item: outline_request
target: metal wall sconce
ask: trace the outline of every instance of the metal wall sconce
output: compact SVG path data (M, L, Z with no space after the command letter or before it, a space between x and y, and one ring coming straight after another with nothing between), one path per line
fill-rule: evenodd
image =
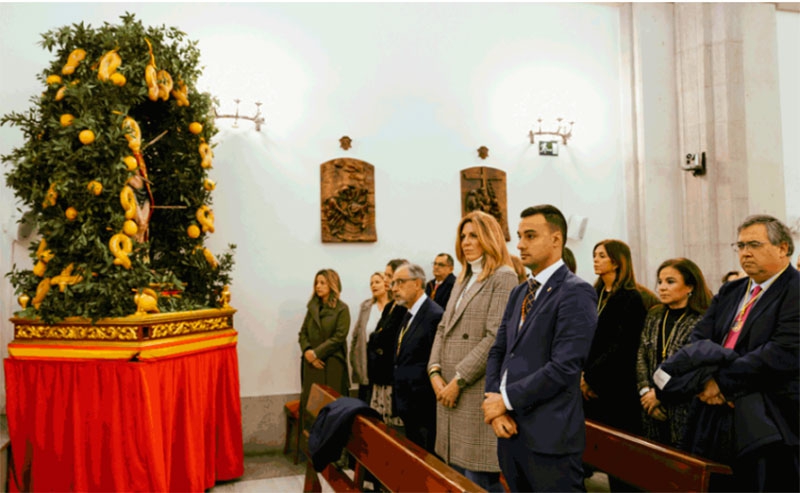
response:
M266 121L261 114L260 110L261 102L255 102L257 109L256 113L252 116L239 116L239 107L240 99L235 99L236 106L236 110L235 114L218 114L216 107L213 108L214 116L216 119L233 118L234 120L233 128L238 128L238 119L248 120L254 122L256 131L260 132L261 125Z
M571 135L574 121L564 122L562 118L556 118L556 126L555 130L542 130L542 118L537 119L538 125L538 129L529 131L530 143L535 145L535 137L544 135L561 137L563 144L566 146Z
M692 172L693 176L700 176L705 175L706 171L706 155L704 151L699 154L687 154L685 160L685 164L680 167L685 171Z

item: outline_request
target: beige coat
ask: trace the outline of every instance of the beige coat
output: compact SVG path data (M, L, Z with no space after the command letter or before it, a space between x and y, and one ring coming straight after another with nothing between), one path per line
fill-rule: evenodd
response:
M447 462L469 470L500 472L496 451L497 439L490 426L484 423L481 407L484 397L485 372L488 353L494 342L511 290L518 285L517 275L510 266L502 266L484 281L475 282L465 294L457 310L456 306L466 283L456 282L442 319L438 327L429 362L429 368L436 365L441 366L444 381L450 382L457 372L467 383L467 387L461 391L455 408L447 408L437 402L437 420L436 453Z
M367 368L367 324L372 308L375 303L372 298L370 298L361 303L358 317L353 329L350 353L351 383L359 385L368 385L369 383Z

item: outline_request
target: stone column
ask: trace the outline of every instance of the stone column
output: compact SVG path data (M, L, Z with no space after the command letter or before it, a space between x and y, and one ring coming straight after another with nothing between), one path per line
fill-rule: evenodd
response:
M682 254L683 236L683 205L681 189L682 173L678 156L678 122L675 72L674 21L674 5L665 3L633 4L620 5L621 53L620 64L622 119L621 139L626 189L625 193L628 242L631 247L638 282L652 289L655 285L657 267L663 260Z
M719 285L719 279L724 272L738 268L738 259L729 246L736 238L736 226L749 214L768 213L783 219L785 208L781 143L775 12L773 4L675 4L675 29L677 86L680 141L679 155L706 152L707 174L699 178L687 173L683 175L685 256L693 259L703 270L713 290Z

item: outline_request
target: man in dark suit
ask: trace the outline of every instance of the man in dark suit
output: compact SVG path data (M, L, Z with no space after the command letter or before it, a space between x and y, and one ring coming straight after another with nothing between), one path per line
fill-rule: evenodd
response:
M582 461L585 439L585 426L580 387L580 374L590 348L597 322L596 309L597 297L592 287L569 271L562 259L562 251L567 234L565 217L553 205L541 205L523 210L518 231L520 257L533 276L512 291L487 362L485 396L483 407L485 423L491 424L498 439L498 456L501 468L512 491L584 491Z
M393 401L404 424L406 436L411 440L430 452L434 452L436 429L436 398L427 373L427 365L436 331L443 314L443 309L424 294L425 274L420 266L413 264L406 264L395 270L391 286L395 301L400 305L407 307L408 311L401 325L397 340L394 371Z
M444 309L449 301L450 295L456 279L452 272L454 269L454 260L448 253L439 253L436 257L433 263L433 271L434 279L428 282L425 288L425 294Z
M709 406L721 406L715 416L725 420L724 409L733 416L729 437L735 449L736 457L733 461L734 481L728 486L743 491L800 491L798 444L800 377L800 273L790 265L794 245L789 229L774 217L763 215L749 216L738 228L738 241L732 245L747 277L729 282L722 286L705 315L695 328L690 341L710 340L735 351L740 356L730 364L724 366L708 381L698 397Z

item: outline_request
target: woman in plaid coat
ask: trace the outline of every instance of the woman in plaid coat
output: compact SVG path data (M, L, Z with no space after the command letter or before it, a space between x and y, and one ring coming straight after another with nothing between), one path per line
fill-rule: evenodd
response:
M485 370L488 353L493 344L510 292L519 283L505 244L504 234L493 216L475 210L461 219L457 230L458 234L455 247L456 255L462 267L434 339L428 369L432 385L437 396L437 431L435 451L443 460L477 484L490 491L502 491L499 481L499 467L496 448L497 440L490 426L484 423L481 405L484 399Z

